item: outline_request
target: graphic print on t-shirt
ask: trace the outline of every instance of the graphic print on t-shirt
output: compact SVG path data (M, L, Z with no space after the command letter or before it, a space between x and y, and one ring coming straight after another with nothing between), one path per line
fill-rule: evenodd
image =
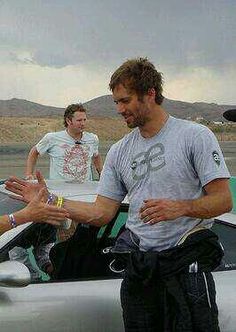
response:
M136 156L135 155L131 164L132 174L132 176L134 180L138 180L143 179L146 175L149 176L150 172L153 172L158 170L165 166L166 162L165 161L165 155L164 157L165 150L164 145L160 143L157 143L149 148L147 151L139 153Z
M89 155L90 147L86 145L75 145L72 147L67 147L65 150L64 158L63 173L64 174L78 180L82 182L86 179L86 176L88 171L88 167L90 167L89 162Z

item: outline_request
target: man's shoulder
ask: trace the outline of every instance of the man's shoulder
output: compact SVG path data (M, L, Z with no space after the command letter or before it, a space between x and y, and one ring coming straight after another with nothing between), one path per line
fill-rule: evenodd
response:
M51 132L46 133L45 136L55 137L59 137L64 136L66 135L66 131L64 130L61 131Z
M98 136L96 134L89 132L84 131L83 134L82 139L85 140L92 140L96 141L98 140Z
M176 126L180 130L184 132L188 132L194 134L206 131L207 132L211 132L211 131L208 127L204 125L190 120L177 118L172 117L172 122L173 126Z
M45 145L45 142L54 142L58 140L65 139L66 139L66 134L65 130L63 131L53 132L49 132L44 135L40 140L37 145L39 144L43 144L44 143Z

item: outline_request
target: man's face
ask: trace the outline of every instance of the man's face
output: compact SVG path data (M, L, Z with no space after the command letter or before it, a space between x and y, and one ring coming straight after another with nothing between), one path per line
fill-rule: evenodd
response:
M126 88L122 84L118 84L115 88L113 92L113 99L117 106L117 110L119 114L121 114L124 118L128 127L131 128L139 127L143 127L149 119L148 115L149 111L147 101L148 96L144 96L142 101L138 100L138 95L135 93L128 92Z
M73 131L78 133L83 131L84 130L87 119L86 113L84 112L77 111L76 113L75 111L73 118L71 119L67 118L67 122L68 126L67 128Z

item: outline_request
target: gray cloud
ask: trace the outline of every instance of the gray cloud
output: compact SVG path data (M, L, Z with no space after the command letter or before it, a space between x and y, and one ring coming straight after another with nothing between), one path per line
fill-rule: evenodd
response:
M0 0L0 82L2 86L0 98L14 96L61 105L77 98L79 89L80 97L84 100L102 94L108 93L107 84L111 72L127 58L141 56L146 56L153 61L164 74L166 82L166 91L170 98L178 98L182 100L205 100L219 102L223 101L235 104L234 95L236 60L236 0L121 0L117 1L101 0ZM37 81L37 89L34 88Z
M106 0L95 1L91 0L81 1L47 0L43 1L33 0L8 0L1 2L0 20L3 31L0 36L1 44L8 48L15 47L24 48L30 51L34 60L39 64L43 66L62 67L67 65L90 64L112 65L126 58L139 55L147 56L161 64L175 64L181 66L202 66L206 65L217 66L235 62L236 48L235 38L236 30L235 16L236 8L235 1L210 0L206 1L182 0L177 1L137 0L115 2Z

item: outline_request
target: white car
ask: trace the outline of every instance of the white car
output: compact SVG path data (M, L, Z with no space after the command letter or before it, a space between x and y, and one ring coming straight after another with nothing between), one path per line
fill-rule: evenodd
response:
M81 248L77 251L77 242L66 241L62 246L58 245L59 258L63 258L69 249L68 269L52 279L42 273L42 280L36 281L31 281L29 270L23 264L16 261L9 261L9 251L13 248L33 239L35 246L41 235L38 225L29 223L18 227L0 236L0 320L1 332L19 332L23 331L38 332L44 331L49 332L53 331L60 332L120 332L124 331L119 293L121 281L121 275L112 273L108 267L110 256L100 252L102 248L113 244L119 230L127 218L128 204L124 202L113 222L93 234L91 239L83 239L83 234L88 235L85 227L80 234L80 240L84 241L87 251ZM214 274L216 285L221 332L236 332L236 326L236 243L236 216L232 214L226 214L217 218L213 229L218 235L225 250L225 255L221 267ZM97 182L89 182L81 185L75 182L53 181L48 181L49 189L57 194L76 200L93 201L96 195ZM7 214L21 208L22 203L9 197L2 184L0 188L0 215ZM79 251L80 258L74 263ZM32 250L29 249L32 261L33 259ZM80 260L84 253L85 261ZM96 249L90 247L96 243Z

